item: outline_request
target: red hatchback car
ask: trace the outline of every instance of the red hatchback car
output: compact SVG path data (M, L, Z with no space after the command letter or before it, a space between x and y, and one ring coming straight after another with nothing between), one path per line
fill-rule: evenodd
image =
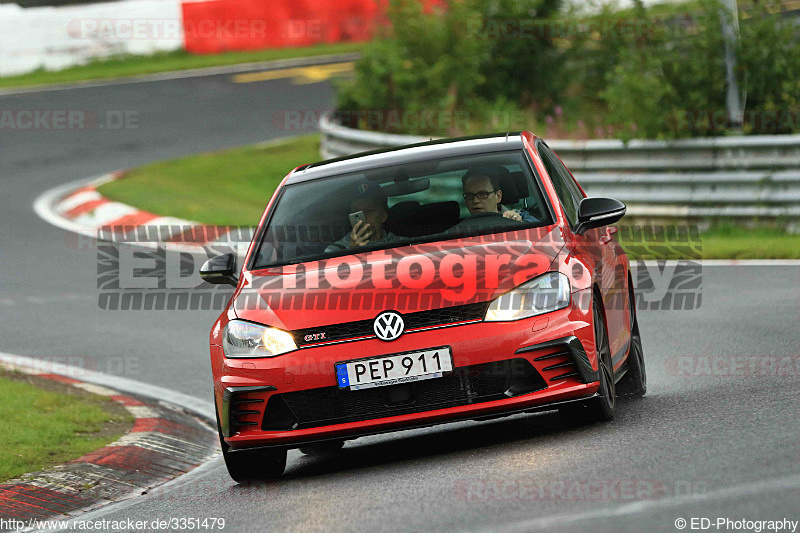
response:
M439 141L367 153L298 167L281 182L267 208L240 269L233 254L211 258L200 271L207 282L234 284L236 290L210 333L210 350L220 437L227 468L235 481L278 477L284 472L288 448L298 448L305 453L329 453L360 436L462 420L480 420L524 412L558 410L565 424L611 420L618 395L643 396L646 380L629 264L610 226L624 215L626 207L614 199L587 197L559 158L535 135L525 132Z

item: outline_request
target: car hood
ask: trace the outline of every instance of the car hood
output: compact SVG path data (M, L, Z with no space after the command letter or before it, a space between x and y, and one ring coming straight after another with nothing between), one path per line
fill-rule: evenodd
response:
M372 319L385 309L408 313L489 301L516 286L547 271L564 244L562 234L556 226L411 245L247 272L234 297L233 308L238 318L288 330L295 330Z

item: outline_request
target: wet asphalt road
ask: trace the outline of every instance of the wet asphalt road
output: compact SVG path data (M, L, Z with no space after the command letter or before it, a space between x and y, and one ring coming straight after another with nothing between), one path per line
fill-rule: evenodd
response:
M523 415L482 423L468 422L351 441L339 455L313 459L291 451L285 480L243 487L230 481L220 459L167 488L91 515L97 518L146 520L175 517L226 518L226 531L279 530L465 530L674 531L677 518L800 519L800 267L703 267L700 308L689 310L643 310L640 317L650 389L645 399L621 403L615 422L577 429L564 429L553 414ZM137 128L72 131L0 131L0 351L43 358L66 357L104 371L208 399L211 391L207 336L216 311L106 311L98 307L97 251L78 249L64 231L39 220L30 206L40 193L60 184L161 159L297 134L280 126L284 110L317 110L333 106L333 91L330 82L294 85L288 79L240 85L222 76L17 95L0 96L0 109L89 110L101 118L120 111L134 112Z

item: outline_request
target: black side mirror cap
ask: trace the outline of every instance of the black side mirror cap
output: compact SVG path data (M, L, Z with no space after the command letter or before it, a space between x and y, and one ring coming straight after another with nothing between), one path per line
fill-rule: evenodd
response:
M620 220L625 214L627 209L624 203L614 199L599 197L588 197L581 200L578 210L578 223L574 231L576 234L582 234L587 230L612 224Z
M213 284L229 284L235 286L239 283L235 272L236 266L236 256L233 252L213 257L206 261L200 270L200 276L203 281Z

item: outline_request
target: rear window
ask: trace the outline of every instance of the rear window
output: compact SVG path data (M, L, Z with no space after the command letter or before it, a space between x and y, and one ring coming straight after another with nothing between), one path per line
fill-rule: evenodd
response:
M315 260L340 255L417 243L549 225L552 221L538 182L521 150L423 161L371 169L364 171L303 182L285 186L272 212L258 248L254 269Z

